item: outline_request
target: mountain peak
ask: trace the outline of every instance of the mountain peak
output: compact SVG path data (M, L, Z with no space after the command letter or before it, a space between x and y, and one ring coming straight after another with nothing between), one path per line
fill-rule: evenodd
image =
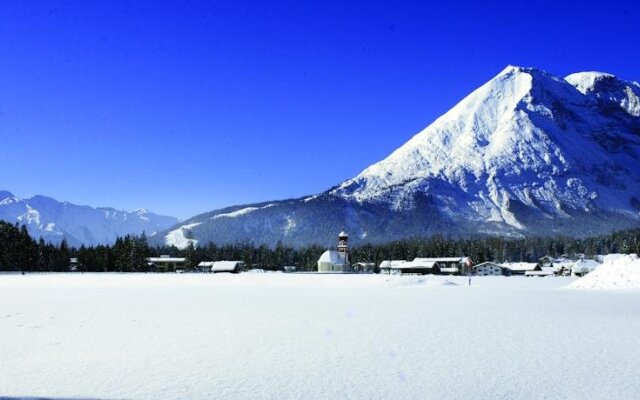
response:
M318 195L297 200L269 202L269 208L258 205L231 207L225 212L234 214L234 218L214 218L220 211L196 216L155 237L171 245L172 234L202 244L213 241L219 244L246 241L275 245L279 242L301 245L313 243L334 243L336 231L347 230L355 242L386 242L400 238L429 236L435 234L467 236L481 234L508 236L567 235L583 237L640 226L640 120L634 116L640 114L639 86L601 73L583 73L565 79L539 69L509 65L385 158L363 170L360 174ZM581 92L576 82L587 82Z
M74 246L104 244L114 242L117 236L124 236L128 234L139 234L143 232L156 232L167 228L178 222L176 218L158 215L148 212L144 209L139 209L131 213L110 208L97 208L72 204L66 201L61 202L47 196L37 195L27 199L19 199L6 191L0 191L0 219L11 223L18 222L25 225L32 236L43 238L47 241L58 242L65 237L69 244Z
M590 99L596 103L603 105L607 108L617 108L634 117L640 117L640 84L633 82L623 80L609 73L597 72L586 72L576 73L566 76L565 80Z
M426 193L444 210L455 209L480 220L489 219L521 229L525 226L512 211L515 203L545 215L568 216L567 209L585 213L597 208L611 208L614 203L617 210L634 213L634 200L640 193L634 190L624 190L640 183L640 166L631 149L640 145L637 140L625 135L638 125L629 120L606 121L611 118L606 107L600 107L588 96L578 93L569 81L576 78L617 79L609 74L586 74L565 80L539 69L509 65L495 77L480 87L385 159L369 167L356 177L345 182L331 193L361 203L382 201L391 203L393 209L400 210L415 207L415 194ZM637 96L625 86L624 90L614 92L610 86L597 85L594 89L602 102L617 104L632 115L638 115L640 107ZM612 143L629 143L629 150L616 158L615 153L623 153ZM603 171L611 171L614 164L622 172L609 179Z
M596 90L596 84L605 81L612 81L618 79L613 75L608 73L595 71L585 71L571 74L563 78L581 92L581 93L586 94L591 91Z
M5 199L15 197L12 193L8 191L0 190L0 201L5 200Z

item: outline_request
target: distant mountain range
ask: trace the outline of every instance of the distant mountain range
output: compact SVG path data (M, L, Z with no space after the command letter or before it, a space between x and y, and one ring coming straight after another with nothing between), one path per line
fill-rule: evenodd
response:
M538 69L509 66L383 160L367 168L357 176L317 195L296 199L230 207L196 216L155 235L153 241L181 247L212 241L220 244L247 241L272 245L280 242L298 246L311 243L333 244L339 231L345 229L356 242L380 242L415 236L427 236L437 233L456 236L483 234L519 237L530 235L550 235L561 234L580 237L640 226L640 85L605 73L587 72L558 77Z
M148 235L164 230L178 222L177 218L153 214L144 209L140 209L130 212L122 211L111 208L94 208L87 206L81 206L66 202L61 202L45 196L36 196L26 199L21 199L6 191L0 191L0 220L27 226L29 233L34 237L41 238L54 243L60 243L64 238L71 246L106 244L114 242L118 236L123 236L127 234L140 234L144 231Z

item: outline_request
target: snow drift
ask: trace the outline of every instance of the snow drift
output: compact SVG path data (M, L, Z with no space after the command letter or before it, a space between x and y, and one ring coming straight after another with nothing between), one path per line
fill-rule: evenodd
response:
M596 268L594 271L569 285L569 287L579 289L604 289L608 290L615 289L640 289L640 260L636 254L627 255L613 254L605 257L604 263Z

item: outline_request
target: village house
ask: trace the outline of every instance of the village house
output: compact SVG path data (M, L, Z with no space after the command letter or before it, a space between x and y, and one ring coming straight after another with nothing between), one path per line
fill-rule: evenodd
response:
M499 264L492 262L483 262L472 267L472 273L479 276L497 275L498 276L503 275L507 276L511 275L511 270Z
M428 274L440 274L440 267L437 262L417 258L412 261L393 265L392 264L391 269L392 273L403 274L419 274L423 275Z
M386 274L390 274L394 272L394 271L398 271L398 269L393 267L395 267L408 261L404 260L385 260L380 263L380 264L378 268L379 269L379 273Z
M464 275L471 272L473 262L470 257L466 257L451 257L429 258L417 258L412 262L428 263L432 262L438 265L438 273L453 275Z
M184 270L186 267L186 258L178 257L172 257L168 255L162 255L159 257L151 257L147 258L147 264L152 271L161 272L174 272L178 270Z
M441 274L458 275L470 273L474 262L468 257L443 257L439 258L416 258L412 261L398 260L388 260L382 261L379 267L380 273L405 274Z
M502 264L502 268L507 268L510 272L511 275L524 275L528 271L533 271L538 265L537 263L517 262L508 262Z
M555 259L552 257L547 255L542 257L538 260L538 265L542 268L554 267L553 266L553 264Z

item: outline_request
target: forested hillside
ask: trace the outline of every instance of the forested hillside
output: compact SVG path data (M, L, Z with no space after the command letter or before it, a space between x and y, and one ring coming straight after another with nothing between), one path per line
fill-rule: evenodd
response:
M317 260L325 249L317 244L299 248L279 244L274 247L257 246L249 242L223 245L212 244L196 248L191 245L185 249L163 246L151 247L145 235L119 237L113 246L103 245L92 247L69 247L64 240L59 246L47 243L42 239L36 241L28 235L26 228L0 221L0 271L67 271L70 257L76 257L81 265L80 271L93 272L147 272L146 258L163 254L187 258L188 266L195 267L200 261L231 260L243 260L246 265L269 269L281 269L286 265L296 266L301 270L315 270ZM614 234L584 239L574 239L565 237L512 239L488 237L464 240L448 239L438 235L424 239L416 238L381 244L368 244L351 247L351 262L373 262L377 264L386 259L411 259L418 257L470 256L476 263L487 261L534 261L545 255L556 256L579 253L592 254L623 253L640 253L640 230L626 230Z

